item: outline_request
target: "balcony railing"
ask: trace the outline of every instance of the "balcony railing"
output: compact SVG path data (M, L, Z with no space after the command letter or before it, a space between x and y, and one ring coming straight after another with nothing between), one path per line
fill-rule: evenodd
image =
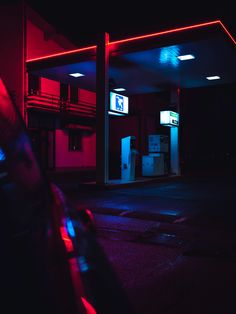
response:
M47 93L43 93L38 91L31 90L29 94L26 97L26 106L27 110L33 109L37 109L37 110L50 112L61 113L72 115L75 115L83 117L94 118L96 114L96 104L87 102L81 100L76 103L72 103L71 101L61 99L59 96Z

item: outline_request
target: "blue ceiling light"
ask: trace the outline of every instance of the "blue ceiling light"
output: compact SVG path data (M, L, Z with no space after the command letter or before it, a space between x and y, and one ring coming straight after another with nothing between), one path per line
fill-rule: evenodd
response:
M179 54L179 47L177 46L171 46L169 47L165 47L161 49L159 58L159 62L162 64L168 64L173 66L176 67L179 65L179 60L177 58Z
M84 74L78 72L69 74L71 76L76 78L84 76Z
M179 60L184 61L188 60L195 59L195 56L191 54L187 54L185 55L181 55L177 57Z

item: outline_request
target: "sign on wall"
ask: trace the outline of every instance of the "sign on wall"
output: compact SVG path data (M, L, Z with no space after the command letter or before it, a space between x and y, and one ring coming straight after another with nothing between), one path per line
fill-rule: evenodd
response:
M129 110L129 100L127 96L122 95L112 92L110 92L110 110L116 112L124 114L128 114Z
M179 126L179 113L172 111L160 111L160 124L163 125L171 127L176 126L176 127Z

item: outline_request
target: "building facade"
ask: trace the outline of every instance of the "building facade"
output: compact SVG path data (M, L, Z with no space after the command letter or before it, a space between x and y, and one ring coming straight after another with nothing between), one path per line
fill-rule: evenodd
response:
M179 175L181 171L187 169L191 172L193 168L200 170L225 166L229 158L235 165L235 154L232 146L233 134L230 128L234 114L227 115L227 119L221 119L227 112L235 112L234 100L235 78L233 71L235 60L235 40L222 23L218 20L165 31L108 42L103 52L102 42L90 47L77 48L65 38L59 34L28 6L22 4L1 6L0 17L0 40L3 44L0 53L0 75L6 84L25 122L40 161L45 169L88 169L101 174L99 181L106 184L108 179L116 179L121 177L121 140L129 136L135 139L135 176L143 176L142 157L149 154L148 140L150 135L160 135L169 138L169 151L164 153L165 163L165 175ZM121 117L108 116L109 105L108 100L110 91L115 91L117 87L125 87L126 91L122 95L129 96L129 113ZM170 129L160 124L160 111L177 111L180 119L178 136ZM216 134L219 129L221 125L220 137L223 138L220 153ZM213 81L208 79L211 74L220 79ZM179 58L184 51L190 59Z
M36 152L42 165L45 169L66 168L94 168L96 163L96 156L95 111L96 97L95 93L77 87L69 84L63 84L58 80L46 78L39 75L35 76L28 73L26 65L26 60L33 59L45 55L59 53L70 50L75 49L75 45L68 40L63 36L57 33L55 29L45 21L33 10L23 2L16 4L2 5L0 12L0 40L3 44L0 53L0 74L16 104L25 122L32 139Z

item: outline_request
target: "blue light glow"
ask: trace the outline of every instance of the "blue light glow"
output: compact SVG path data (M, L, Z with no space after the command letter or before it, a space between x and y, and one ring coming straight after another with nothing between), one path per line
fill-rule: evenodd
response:
M75 231L71 220L69 219L68 218L66 222L68 234L72 237L75 237Z
M4 161L6 158L4 153L2 149L0 147L0 161Z
M159 58L159 62L162 64L168 64L173 66L176 67L179 65L179 60L178 58L180 50L178 46L172 46L168 47L165 47L161 49Z
M88 264L84 256L80 256L78 259L81 272L86 272L90 269L89 268Z
M162 209L164 210L160 210L159 213L165 215L176 216L180 214L180 212L181 211L177 210L172 209L174 210L170 209Z

